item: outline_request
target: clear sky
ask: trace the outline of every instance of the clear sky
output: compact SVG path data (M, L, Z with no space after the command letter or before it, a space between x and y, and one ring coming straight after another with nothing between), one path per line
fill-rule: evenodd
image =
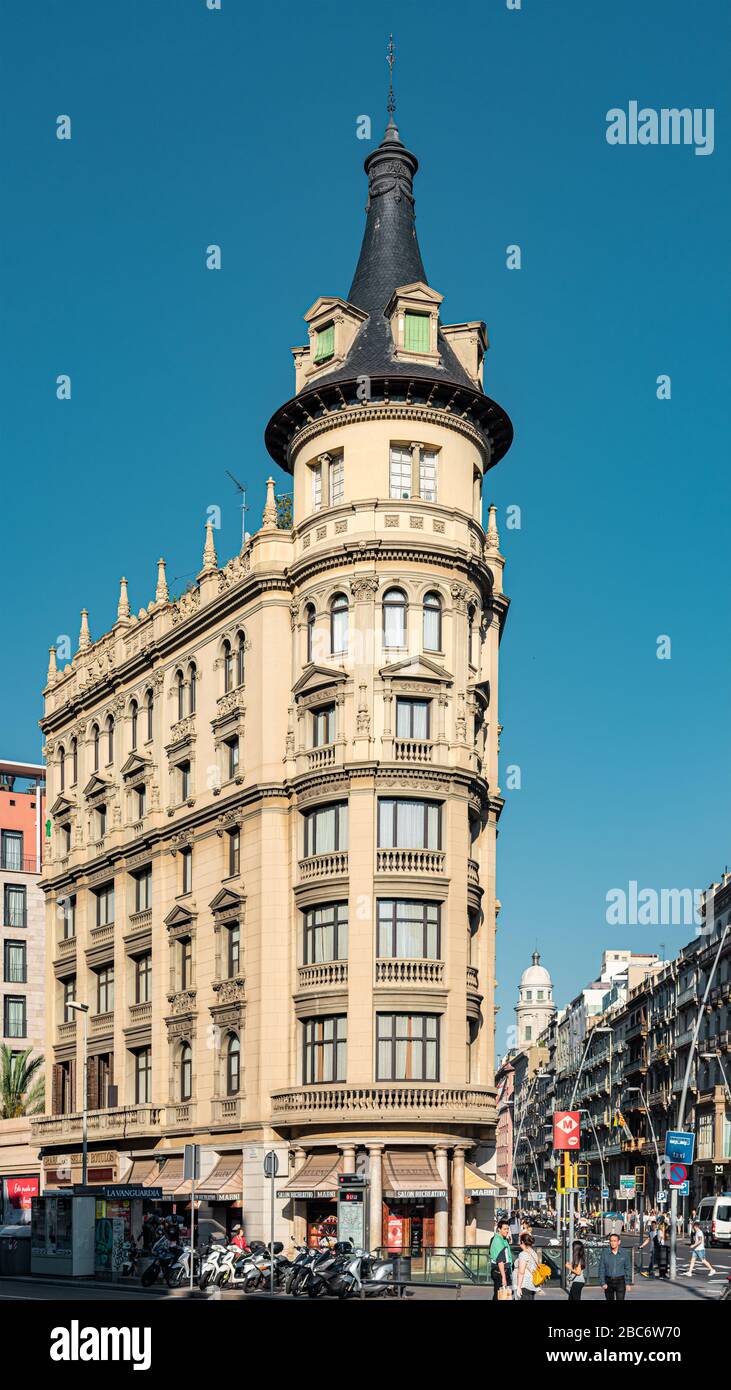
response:
M729 853L729 76L731 13L727 0L525 0L517 12L500 0L334 3L255 5L233 0L210 12L204 0L34 0L6 7L0 87L4 138L2 441L2 756L39 757L38 717L49 644L65 632L76 642L81 606L88 606L93 637L112 625L123 572L136 608L152 598L158 554L165 554L172 590L180 591L199 567L206 507L223 507L218 556L237 550L241 520L226 468L249 484L250 525L258 527L269 461L262 432L270 413L294 392L290 346L304 339L302 315L319 294L346 294L359 249L366 189L356 118L369 113L378 140L384 123L387 33L395 29L397 114L402 137L422 161L416 185L419 238L429 280L445 296L444 321L485 318L491 339L485 386L514 419L516 443L492 476L512 604L503 645L501 688L504 809L499 843L501 1052L519 974L537 943L563 1003L595 974L604 945L674 951L693 933L682 926L608 926L605 896L614 887L701 888L718 875ZM685 145L608 146L606 112L635 100L643 107L714 108L715 151L704 157ZM205 247L221 244L222 271L205 270ZM71 401L55 399L58 374L71 375ZM506 269L506 246L521 246L522 269ZM57 116L71 116L72 140L56 139ZM507 507L521 507L521 530L505 529ZM521 789L505 787L506 766L520 766ZM657 400L657 377L671 376L671 399ZM671 638L670 660L657 660L658 637Z

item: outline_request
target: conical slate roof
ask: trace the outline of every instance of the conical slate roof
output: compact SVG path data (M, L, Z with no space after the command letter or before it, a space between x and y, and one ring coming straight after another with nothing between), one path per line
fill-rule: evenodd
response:
M438 379L475 389L475 385L440 332L437 338L441 361L438 365L399 361L395 354L391 328L384 311L395 289L419 281L428 283L416 234L413 182L419 160L403 145L392 115L380 145L366 157L364 166L368 177L368 197L366 223L359 259L347 300L369 314L369 318L360 329L344 363L331 373L322 373L317 383L348 380L355 376L374 376L386 372L390 375Z

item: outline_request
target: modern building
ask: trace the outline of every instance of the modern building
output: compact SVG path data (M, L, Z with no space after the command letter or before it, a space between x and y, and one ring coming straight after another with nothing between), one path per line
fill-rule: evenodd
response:
M30 1048L33 1054L43 1053L45 1042L45 900L39 885L42 869L44 834L45 766L0 759L0 949L2 961L2 996L0 1042L16 1053Z
M519 987L519 997L515 1009L517 1025L517 1048L521 1049L535 1043L548 1025L556 1006L553 1000L553 988L550 974L540 963L540 954L534 950L531 964L522 974Z
M180 599L170 599L162 560L153 601L134 614L122 580L116 625L93 642L84 611L77 653L62 670L52 649L43 720L50 779L51 848L43 882L47 897L47 1007L54 1069L50 1113L35 1124L48 1183L71 1181L80 1171L83 1029L87 1028L91 1181L118 1179L161 1186L166 1200L183 1203L182 1145L193 1140L204 1147L200 1195L220 1215L241 1200L249 1235L268 1229L268 1194L261 1163L270 1148L279 1156L277 1228L301 1238L333 1223L338 1174L356 1170L369 1178L370 1243L460 1245L487 1238L495 1179L494 991L496 827L503 803L498 783L498 652L507 609L495 508L482 521L486 478L512 442L511 421L483 389L486 325L442 321L442 295L427 279L415 230L413 184L417 166L391 118L382 143L367 156L368 204L362 249L347 298L320 294L305 315L306 343L294 349L295 393L273 416L265 433L269 453L293 485L293 524L287 527L270 478L262 526L227 564L219 563L210 525L198 580Z

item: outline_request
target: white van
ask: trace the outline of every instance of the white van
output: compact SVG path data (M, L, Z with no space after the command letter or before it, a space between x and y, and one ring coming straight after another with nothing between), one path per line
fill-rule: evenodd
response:
M697 1218L708 1242L712 1247L720 1244L731 1245L731 1193L721 1195L705 1197L700 1201L697 1213Z

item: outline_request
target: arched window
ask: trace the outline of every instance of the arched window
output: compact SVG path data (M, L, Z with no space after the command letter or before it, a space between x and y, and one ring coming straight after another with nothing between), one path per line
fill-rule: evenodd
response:
M98 771L100 764L100 730L98 724L94 724L92 728L93 760L93 765L94 771Z
M146 731L148 743L153 737L153 720L154 700L152 690L148 690L145 697L146 702L147 727Z
M423 605L423 647L425 651L442 652L442 636L441 632L442 620L442 608L440 596L435 592L429 592L424 596Z
M184 679L182 671L178 670L175 677L177 690L177 716L178 720L183 720L185 713L184 703L185 695Z
M133 700L130 707L131 741L131 750L133 751L137 749L138 729L138 704L136 700Z
M114 757L114 720L111 715L107 717L106 726L107 752L107 764L113 763Z
M58 759L59 761L59 790L62 791L65 789L65 757L66 759L65 749L62 744L59 749Z
M240 1089L240 1041L236 1035L232 1034L228 1037L226 1052L226 1095L231 1096L237 1095Z
M71 752L72 766L71 770L72 780L72 785L76 785L78 780L78 743L76 738L74 737L71 742Z
M189 713L194 715L196 708L196 695L197 671L195 663L190 663L188 670L189 692Z
M233 657L231 644L227 639L223 645L224 690L226 693L232 689L233 681Z
M179 1068L180 1098L181 1101L190 1101L192 1094L192 1051L191 1046L188 1042L184 1042L181 1047Z
M306 609L306 659L308 663L313 661L315 622L316 615L314 606L310 604Z
M331 654L347 653L348 643L348 621L349 611L348 600L345 594L341 593L335 595L331 603Z
M236 682L237 686L243 685L245 673L245 635L240 631L237 635L236 656Z
M407 608L406 597L403 591L395 587L386 591L383 598L383 639L385 647L406 647L406 614Z

